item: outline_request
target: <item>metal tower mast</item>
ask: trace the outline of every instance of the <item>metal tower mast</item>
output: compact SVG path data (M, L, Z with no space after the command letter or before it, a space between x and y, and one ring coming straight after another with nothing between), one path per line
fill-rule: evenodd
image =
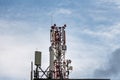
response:
M71 60L66 60L65 57L65 53L67 49L66 42L66 35L65 31L66 25L65 25L61 27L57 27L55 23L52 27L51 25L50 35L50 39L51 45L49 49L50 53L50 59L49 74L49 78L54 79L67 79L69 76L69 70L72 70L72 66L69 66L69 65L71 62Z

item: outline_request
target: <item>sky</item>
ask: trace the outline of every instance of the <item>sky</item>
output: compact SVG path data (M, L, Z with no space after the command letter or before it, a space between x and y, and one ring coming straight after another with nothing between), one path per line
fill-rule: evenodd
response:
M66 58L72 60L73 71L71 71L70 78L108 78L112 80L119 80L120 78L120 66L119 62L120 58L120 0L0 0L0 80L30 80L30 69L31 61L35 62L34 61L34 51L38 50L42 52L42 68L45 69L48 67L49 63L49 57L50 35L50 29L51 25L55 24L58 26L62 26L65 24L67 25L66 29L67 45Z

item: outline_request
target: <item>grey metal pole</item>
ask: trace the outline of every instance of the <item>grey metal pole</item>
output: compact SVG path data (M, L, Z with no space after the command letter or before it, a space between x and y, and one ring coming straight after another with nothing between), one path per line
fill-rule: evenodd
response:
M31 60L31 80L33 80L33 62Z

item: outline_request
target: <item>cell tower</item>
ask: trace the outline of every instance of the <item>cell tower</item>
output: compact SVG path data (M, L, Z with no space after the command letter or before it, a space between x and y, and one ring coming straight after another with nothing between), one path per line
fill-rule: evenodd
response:
M71 60L66 60L65 57L65 53L67 49L66 42L66 35L65 31L66 25L65 25L61 27L57 27L55 23L52 27L51 25L50 35L50 39L51 45L49 49L50 53L50 61L49 72L50 70L49 77L52 79L64 79L69 78L69 70L72 70L72 66L69 66L71 62Z
M71 64L71 60L66 60L65 57L65 53L67 49L66 42L66 33L65 31L66 25L65 25L61 27L56 26L56 25L55 23L52 27L51 25L50 34L50 38L51 46L49 47L50 57L50 64L46 70L44 70L46 71L42 70L41 65L41 54L43 54L39 51L35 51L35 61L36 69L35 69L33 74L33 63L31 63L31 80L39 80L48 79L48 80L52 79L56 80L57 79L63 80L64 79L68 79L69 77L70 70L72 70L72 66L69 64ZM43 77L44 75L44 79ZM41 73L43 74L40 74Z

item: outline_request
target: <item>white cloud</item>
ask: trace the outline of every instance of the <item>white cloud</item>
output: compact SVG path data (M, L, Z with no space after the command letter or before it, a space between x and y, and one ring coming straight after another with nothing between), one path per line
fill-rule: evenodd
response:
M108 60L108 59L111 54L111 52L120 47L119 41L119 37L118 37L120 34L120 26L119 28L120 24L119 23L115 23L117 24L112 25L109 27L107 26L99 27L93 30L90 28L75 28L77 27L70 29L72 28L69 28L67 36L68 38L67 37L68 49L67 53L68 59L69 57L72 61L73 68L73 72L71 73L71 77L74 78L84 78L88 77L92 78L92 74L96 68L101 67L99 66L104 66ZM102 42L100 41L99 43L101 44L94 44L94 40L93 39L93 44L92 41L88 38L87 37L87 41L83 41L86 40L82 37L80 35L86 36L86 35L90 37L94 37L94 39L98 39L102 40ZM89 41L90 43L87 42ZM79 37L78 35L79 34ZM77 75L74 75L75 74Z
M64 14L68 15L72 13L69 9L62 9L62 8L58 10L58 14Z
M10 36L1 36L0 34L1 43L0 41L1 46L0 49L2 49L0 52L1 53L0 60L0 66L1 64L0 72L1 76L4 75L6 75L6 77L10 77L14 78L13 77L17 78L18 76L18 78L22 77L26 77L23 75L27 75L28 77L27 71L29 67L25 65L29 65L28 64L30 60L27 56L27 54L28 56L30 52L29 51L33 49L29 47L31 46L24 45L24 44L17 41L15 40L18 40L14 37ZM31 57L31 54L30 55ZM28 60L28 63L27 62Z
M120 0L101 0L102 3L110 3L111 5L116 4L114 5L118 7L116 8L120 8Z
M73 72L72 70L71 77L74 78L87 78L85 77L89 78L91 77L92 79L92 74L95 69L101 65L102 65L106 62L107 56L108 54L109 56L109 52L106 46L97 44L89 43L88 43L83 39L79 36L80 37L76 37L75 34L71 33L74 32L78 31L77 27L76 29L74 28L75 29L70 29L70 32L67 33L67 42L68 46L67 44L68 47L66 55L67 57L68 58L72 60ZM79 32L81 35L80 31ZM93 66L94 65L96 66Z
M0 54L0 66L1 64L0 73L0 78L2 77L6 77L14 79L26 79L26 80L30 78L30 62L34 60L34 52L38 47L38 50L42 51L42 63L43 67L47 65L48 67L49 52L48 54L49 40L49 35L47 30L43 27L41 27L34 31L35 30L31 30L32 32L28 34L28 29L29 31L31 27L29 26L25 21L23 25L22 22L19 21L14 23L14 21L9 21L5 20L7 21L1 21L4 22L0 24L1 25L0 29L2 32L0 34ZM24 31L23 33L20 31ZM9 34L12 33L14 34ZM5 31L5 35L4 33Z
M109 27L104 27L106 26L101 27L98 29L94 31L89 29L86 29L82 30L82 33L88 34L89 35L98 37L103 38L107 38L105 39L109 40L117 38L118 35L120 35L120 26L119 28L120 24L120 23L118 23Z
M69 9L61 8L57 8L48 13L48 15L56 16L63 15L68 15L72 14L72 11Z

